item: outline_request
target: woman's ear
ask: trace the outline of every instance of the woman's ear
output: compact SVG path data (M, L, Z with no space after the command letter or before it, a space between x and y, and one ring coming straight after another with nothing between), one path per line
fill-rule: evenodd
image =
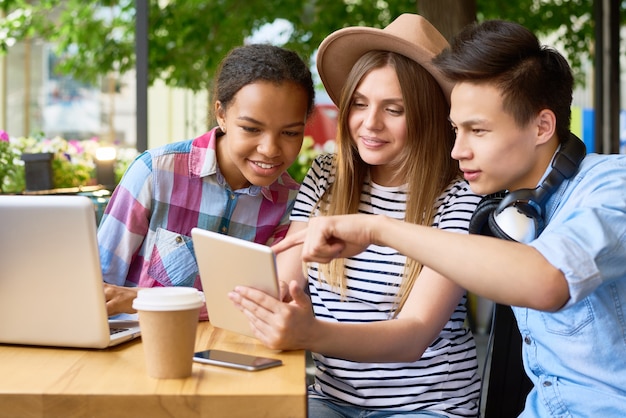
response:
M537 123L537 143L542 144L547 142L556 135L556 117L553 111L545 109L540 111L536 119Z
M216 101L214 105L214 112L216 119L217 124L219 125L221 130L225 133L226 131L226 112L220 101Z

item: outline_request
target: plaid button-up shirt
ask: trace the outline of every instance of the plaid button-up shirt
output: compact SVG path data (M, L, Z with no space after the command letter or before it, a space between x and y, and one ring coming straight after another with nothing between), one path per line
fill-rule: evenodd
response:
M219 170L216 158L216 128L196 139L173 143L142 153L132 164L113 194L98 229L98 237L101 265L105 282L117 285L148 287L165 286L192 286L201 289L190 231L194 226L268 245L277 242L285 236L289 223L289 216L300 185L284 172L275 183L267 187L253 186L238 190L231 190Z

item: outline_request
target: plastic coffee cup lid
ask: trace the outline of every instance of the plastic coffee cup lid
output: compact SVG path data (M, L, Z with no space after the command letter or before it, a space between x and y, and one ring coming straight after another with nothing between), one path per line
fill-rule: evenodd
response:
M198 308L203 306L205 302L203 293L192 287L159 287L155 288L148 288L139 290L136 297L133 302L133 308L137 310L156 311L172 311Z

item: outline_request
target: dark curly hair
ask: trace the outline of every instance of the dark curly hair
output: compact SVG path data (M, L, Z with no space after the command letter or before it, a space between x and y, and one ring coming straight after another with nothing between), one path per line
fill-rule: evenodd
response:
M215 78L212 100L221 102L222 106L226 109L240 89L249 84L259 81L264 81L279 84L290 82L300 86L308 96L307 117L311 114L314 105L315 93L311 72L306 63L294 52L280 47L267 44L251 44L233 48L221 62Z

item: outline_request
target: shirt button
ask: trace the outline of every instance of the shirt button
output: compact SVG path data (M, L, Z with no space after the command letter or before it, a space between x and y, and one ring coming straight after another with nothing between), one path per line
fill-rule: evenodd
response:
M225 233L226 231L227 233L227 229L224 225L222 228L221 226L221 231Z
M175 240L177 244L181 244L183 241L183 239L180 235L176 237Z
M530 345L532 341L530 337L529 336L525 336L524 338L524 342L528 345Z
M552 386L552 383L550 381L545 381L544 383L543 381L543 385L544 387L548 387Z
M231 193L230 195L230 199L233 200L235 199L235 195Z

